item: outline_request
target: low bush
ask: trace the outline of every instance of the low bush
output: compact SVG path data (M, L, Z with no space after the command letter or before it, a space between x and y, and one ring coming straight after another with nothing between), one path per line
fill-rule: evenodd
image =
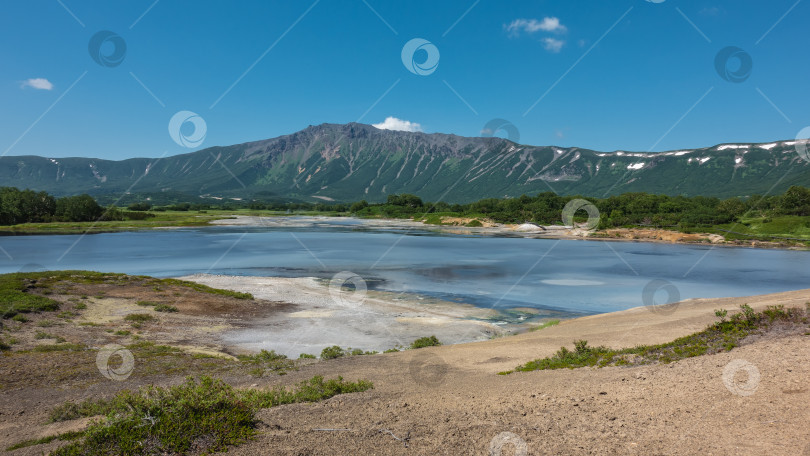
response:
M431 336L422 337L417 339L411 344L410 349L416 349L433 346L437 346L442 345L435 335Z
M345 356L344 350L339 346L335 345L333 346L324 348L319 356L323 360L335 359L341 357Z
M240 355L236 358L243 362L257 365L257 367L251 371L254 376L262 376L264 372L269 371L280 374L284 374L288 370L295 368L295 363L286 356L282 354L277 353L273 350L261 350L258 354L250 355Z
M51 414L51 421L60 421L101 414L106 415L105 419L93 423L83 434L83 438L51 452L54 456L128 454L201 454L225 450L229 447L246 441L255 435L255 413L258 409L299 402L315 402L341 394L361 392L374 387L368 381L346 382L340 377L326 381L320 375L289 388L277 387L270 390L238 390L219 380L203 377L199 381L189 378L183 384L167 388L147 387L135 392L124 391L107 400L91 400L80 403L68 403L54 409Z
M160 304L156 306L155 305L154 310L158 312L164 312L171 313L178 312L178 309L174 306L169 305L165 304Z
M574 341L574 352L562 346L553 356L535 360L516 367L513 371L500 372L507 374L516 371L527 371L594 366L602 367L607 366L636 365L658 363L670 363L681 359L731 350L739 345L748 335L766 333L776 322L796 325L806 321L808 313L801 309L786 309L781 305L767 307L764 311L757 313L748 304L740 305L740 311L727 319L728 314L727 310L716 310L715 315L720 319L704 330L663 344L620 349L612 349L603 346L595 347L588 346L585 340Z
M27 292L32 286L32 280L28 278L32 274L41 275L44 273L14 273L0 275L0 315L4 318L11 318L22 313L54 311L59 309L59 302L52 299Z

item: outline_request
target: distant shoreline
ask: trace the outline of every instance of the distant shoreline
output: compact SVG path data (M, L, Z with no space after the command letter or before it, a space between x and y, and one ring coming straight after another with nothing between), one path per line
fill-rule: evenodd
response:
M454 235L533 238L538 239L641 242L654 243L793 250L810 250L806 247L782 242L755 240L728 240L722 235L706 233L684 233L680 231L649 228L612 228L604 230L588 231L559 226L542 227L528 223L520 225L495 223L491 221L459 217L441 217L442 224L433 224L411 219L383 218L360 218L338 215L287 214L276 212L263 213L259 211L252 211L245 215L227 211L209 211L200 215L184 212L164 215L165 220L155 220L120 222L75 222L30 224L0 227L0 236L57 235L77 235L111 233L134 231L161 230L218 226L240 226L285 228L306 227L334 220L353 220L360 226L371 229L422 230ZM483 226L465 226L474 221Z
M589 232L582 230L553 226L546 230L539 227L530 231L526 228L527 224L519 225L490 223L481 227L469 227L464 225L473 219L449 218L454 224L434 225L408 219L338 217L338 219L348 219L360 221L359 225L374 229L417 229L459 235L569 240L594 241L613 241L697 245L709 245L723 247L761 248L791 250L806 250L808 249L782 243L756 240L745 242L726 241L722 236L705 233L690 234L667 230L631 228L619 228ZM336 217L298 215L293 222L288 215L263 217L257 216L235 215L230 219L211 220L210 225L222 226L283 227L309 226L313 224L331 220Z

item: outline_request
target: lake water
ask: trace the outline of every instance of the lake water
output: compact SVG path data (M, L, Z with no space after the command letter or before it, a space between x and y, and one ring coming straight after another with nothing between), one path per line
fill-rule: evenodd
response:
M0 273L29 269L81 269L167 277L199 273L297 277L312 276L328 278L341 271L352 271L365 279L370 289L420 294L495 308L533 307L572 315L608 312L644 305L643 290L652 280L666 280L673 284L682 298L741 296L810 288L810 252L684 245L441 235L424 230L367 230L355 219L293 228L215 227L86 235L0 237ZM654 298L660 305L668 295L660 290Z

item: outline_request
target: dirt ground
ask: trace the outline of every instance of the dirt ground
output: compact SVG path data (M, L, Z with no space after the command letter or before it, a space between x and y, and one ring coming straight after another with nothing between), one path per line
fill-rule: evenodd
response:
M746 302L757 310L775 304L802 308L810 299L810 289L748 298L689 300L663 309L640 308L566 321L543 330L480 342L307 363L284 376L268 375L257 377L222 363L216 375L237 386L262 388L277 384L290 384L316 375L373 380L375 388L368 392L338 396L320 403L286 405L259 412L259 435L254 441L231 449L228 454L246 455L265 454L299 455L334 454L594 454L810 455L810 335L776 333L725 353L687 359L670 364L633 367L584 368L496 375L523 363L550 354L580 338L594 345L621 347L664 342L700 330L715 320L713 309L731 310ZM168 357L156 365L136 352L137 372L124 382L107 381L96 372L93 351L57 357L42 353L0 357L4 385L0 392L0 446L4 448L19 441L84 427L87 419L44 425L50 409L66 400L108 396L118 390L150 384L178 384L190 369L204 371L226 360L204 359L180 369L181 357ZM42 454L60 445L58 441L12 451L16 455Z

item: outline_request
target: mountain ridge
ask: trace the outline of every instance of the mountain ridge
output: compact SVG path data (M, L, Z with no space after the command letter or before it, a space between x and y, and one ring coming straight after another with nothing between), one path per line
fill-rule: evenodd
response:
M311 201L381 201L393 193L414 193L430 201L465 202L491 197L513 197L546 191L600 197L634 191L692 196L697 195L729 197L782 191L791 185L802 185L810 180L810 164L796 153L794 139L764 143L724 143L709 147L658 152L598 151L577 147L523 145L498 137L467 137L451 134L383 130L362 123L334 124L325 123L277 137L227 146L217 146L163 158L131 158L117 161L85 157L0 156L0 185L47 191L59 195L86 193L96 195L135 193L178 192L201 197L234 197L251 198L260 195Z

